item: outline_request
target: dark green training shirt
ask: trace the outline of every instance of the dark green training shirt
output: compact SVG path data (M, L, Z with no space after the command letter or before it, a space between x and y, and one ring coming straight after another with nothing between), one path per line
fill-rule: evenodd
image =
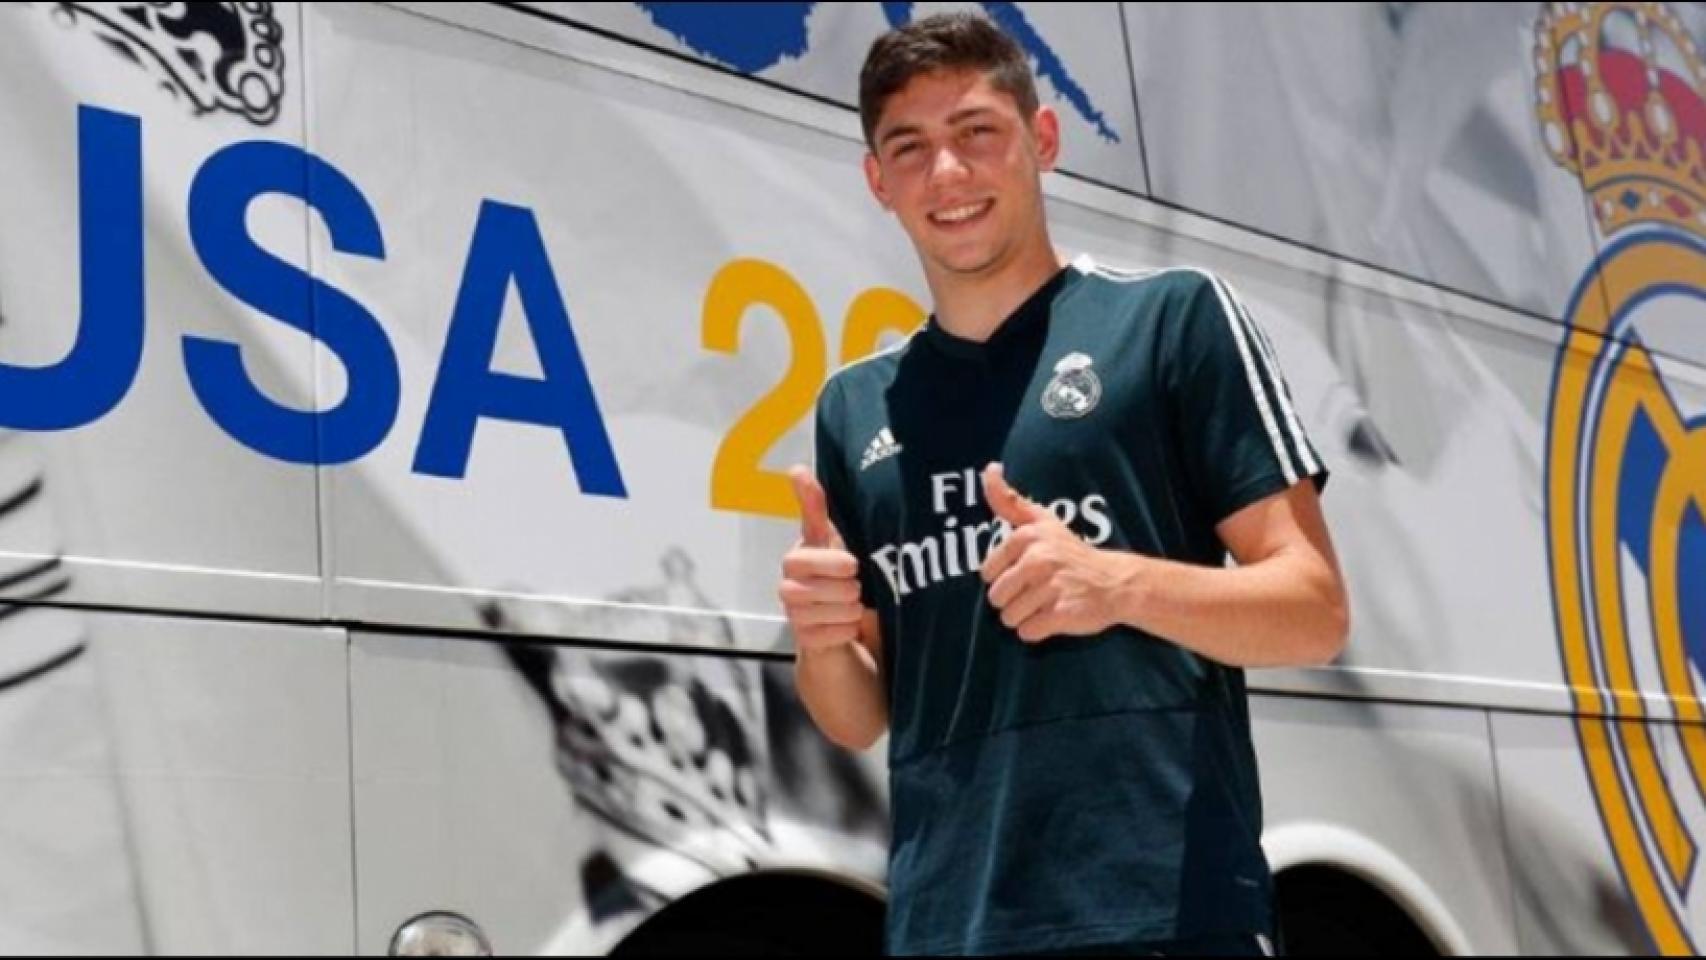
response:
M1174 940L1221 933L1270 931L1272 883L1260 846L1261 804L1242 673L1129 627L1029 644L1000 622L977 568L1008 531L984 503L980 473L999 459L1013 488L1044 505L1093 545L1221 567L1228 556L1214 529L1217 521L1308 476L1323 485L1327 474L1295 415L1270 344L1223 282L1202 270L1116 273L1081 257L1042 286L982 344L950 335L932 318L906 342L837 371L819 398L816 463L835 525L859 560L864 602L880 613L889 701L892 839L887 944L891 953L1015 952L1118 940Z

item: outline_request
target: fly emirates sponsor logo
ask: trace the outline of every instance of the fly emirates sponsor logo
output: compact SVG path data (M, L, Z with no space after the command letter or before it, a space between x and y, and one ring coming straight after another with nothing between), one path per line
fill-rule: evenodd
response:
M934 474L930 477L932 514L941 519L942 531L919 540L886 545L872 552L871 559L885 576L898 601L913 593L949 579L977 573L986 557L1011 534L1011 525L997 518L965 523L953 511L981 509L982 487L976 467L961 470ZM1092 493L1078 500L1063 498L1045 504L1052 513L1094 547L1104 544L1112 533L1105 496ZM1079 526L1088 526L1090 533L1079 531Z

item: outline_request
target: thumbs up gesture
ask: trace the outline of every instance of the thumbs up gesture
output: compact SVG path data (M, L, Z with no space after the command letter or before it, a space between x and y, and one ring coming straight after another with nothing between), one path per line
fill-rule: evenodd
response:
M863 612L857 558L849 552L829 517L825 493L812 472L802 465L790 469L790 478L802 512L801 538L783 558L783 576L778 593L801 654L824 650L857 641Z
M993 513L1010 528L1010 532L986 558L979 572L988 585L988 600L1000 611L1002 622L1027 642L1037 642L1059 635L1091 635L1116 623L1121 597L1134 576L1133 555L1101 550L1086 543L1047 508L1028 499L1008 484L1001 464L989 464L982 473L984 495Z

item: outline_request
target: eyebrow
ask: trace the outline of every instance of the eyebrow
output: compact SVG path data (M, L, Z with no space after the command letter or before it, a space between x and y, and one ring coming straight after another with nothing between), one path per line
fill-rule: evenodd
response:
M986 106L975 106L962 109L950 115L946 121L951 125L956 124L964 120L983 115L993 115L995 111L991 108Z
M991 108L986 106L974 106L961 109L949 115L946 121L947 125L954 125L966 120L985 115L993 115L995 111ZM917 124L903 124L890 129L878 139L878 148L885 146L892 140L898 137L920 133L921 129Z

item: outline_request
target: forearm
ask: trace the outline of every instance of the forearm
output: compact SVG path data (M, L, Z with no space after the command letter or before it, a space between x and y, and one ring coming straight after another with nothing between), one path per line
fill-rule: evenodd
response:
M1237 667L1311 666L1329 663L1343 648L1348 630L1347 605L1334 575L1301 555L1280 554L1244 567L1210 567L1130 554L1119 554L1122 572L1116 605L1116 620L1177 644L1218 662Z
M870 651L862 643L854 642L824 650L799 652L795 667L796 688L815 724L830 740L847 749L864 750L876 742L888 728L888 711L879 666Z

